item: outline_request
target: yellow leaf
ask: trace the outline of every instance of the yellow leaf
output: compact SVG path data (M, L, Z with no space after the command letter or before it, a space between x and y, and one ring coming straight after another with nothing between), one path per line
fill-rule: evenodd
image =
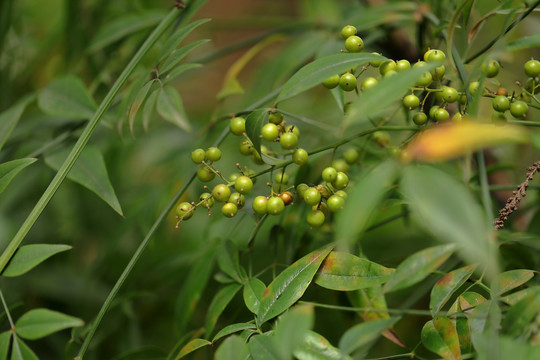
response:
M459 123L451 123L451 122L433 126L419 133L406 149L407 157L421 161L430 162L442 161L461 156L471 151L486 147L508 143L521 143L529 141L529 135L526 130L522 127L512 125L498 126L488 123L482 123L470 121Z

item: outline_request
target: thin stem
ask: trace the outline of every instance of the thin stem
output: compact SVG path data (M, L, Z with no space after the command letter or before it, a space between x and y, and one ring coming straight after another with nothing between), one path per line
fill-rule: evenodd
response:
M0 274L37 220L75 163L81 153L106 112L112 104L116 96L127 81L130 75L146 53L152 48L164 31L174 20L178 15L178 9L173 9L165 17L149 36L125 68L110 90L79 138L77 142L68 156L43 194L14 237L3 251L0 257Z
M4 298L2 290L0 288L0 298L2 302L6 315L12 331L14 331L15 327L15 326L10 313L6 302Z
M493 211L488 180L484 154L483 151L478 151L476 155L477 156L478 170L481 189L482 199L483 205L487 216L490 218L492 217Z

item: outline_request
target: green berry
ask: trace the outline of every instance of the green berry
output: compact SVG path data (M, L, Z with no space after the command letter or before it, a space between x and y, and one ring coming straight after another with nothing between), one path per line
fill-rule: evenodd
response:
M344 73L340 78L339 84L341 88L345 91L353 91L357 86L357 80L355 76L353 74L349 73Z
M447 58L446 57L443 51L435 49L431 49L433 50L430 50L428 55L426 59L424 60L427 62L441 62L445 60Z
M336 179L337 175L337 171L335 168L331 167L326 167L322 172L322 179L327 182L331 182L330 183Z
M377 144L382 147L386 147L388 144L390 140L390 137L388 133L384 131L377 131L373 133L373 138L376 144Z
M414 65L413 63L413 68L417 68L420 67L425 66L428 64L424 61L417 61Z
M352 148L347 150L343 153L343 157L347 164L351 165L357 162L359 155L358 151L355 149Z
M403 102L404 106L410 110L416 109L420 104L420 100L419 99L416 95L412 94L411 94L404 97Z
M192 216L194 212L194 206L187 202L183 202L178 205L178 206L176 210L176 213L178 217L182 220L187 220L192 217Z
M439 108L434 112L434 116L433 119L438 122L440 122L448 120L450 116L447 110L443 108Z
M377 85L378 81L376 78L372 77L366 77L361 84L361 90L364 91L372 88Z
M214 179L215 175L216 174L212 171L210 169L207 165L200 165L197 169L197 177L200 181L204 182L208 182Z
M313 210L309 213L308 213L306 221L312 227L319 227L323 225L325 220L325 216L323 212L320 210Z
M345 200L347 199L348 195L345 191L341 190L337 191L336 191L334 195L340 196L341 197Z
M383 60L374 60L369 63L369 64L374 67L377 68L382 64ZM382 55L378 53L376 53L378 52L374 52L371 54L378 55Z
M404 59L397 61L395 71L400 72L409 69L411 66L410 62L407 60Z
M200 149L197 149L192 152L191 153L191 157L192 161L196 164L199 164L205 160L205 152L204 150L199 148Z
M435 51L437 50L435 49L430 49L425 52L423 57L424 61L426 61L427 63L430 54Z
M328 78L322 82L322 85L327 88L330 89L332 89L339 85L340 80L340 76L336 74Z
M306 150L299 148L298 150L297 148L293 154L293 162L298 165L301 166L307 163L308 159L308 154Z
M277 215L284 211L285 206L283 201L280 197L276 196L275 196L268 199L267 204L267 210L268 214L273 215Z
M474 96L478 90L479 88L479 82L477 81L470 83L468 89L470 94Z
M295 134L299 139L300 135L300 131L298 127L299 126L292 125L288 125L290 126L286 126L285 131L286 132L291 132Z
M237 192L233 192L235 193L232 193L228 200L228 203L232 203L235 204L240 210L245 204L245 196Z
M338 172L336 179L332 184L336 189L341 190L347 187L349 183L349 179L347 175L346 174L342 172Z
M312 187L305 190L304 195L304 200L307 204L311 206L315 205L319 203L321 199L321 195L319 191L315 188Z
M531 59L524 64L524 71L526 75L532 78L537 77L540 75L540 61L533 59Z
M202 194L201 194L199 198L200 201L203 201L202 205L208 208L209 208L213 206L215 202L215 200L210 193L206 192Z
M253 151L253 147L252 146L249 142L245 141L241 141L239 145L239 150L242 155L251 155Z
M287 184L289 180L288 176L286 173L278 172L274 177L274 181L279 184Z
M446 69L444 65L442 65L437 67L431 72L432 78L433 80L437 80L438 81L443 79L445 72Z
M234 186L236 190L237 191L242 194L249 194L252 190L253 186L253 182L249 177L245 176L239 176L236 180Z
M353 35L354 36L349 36L345 41L345 48L350 52L360 52L363 48L363 42L361 38L357 36Z
M224 184L217 184L212 191L212 195L216 201L221 202L227 202L230 197L231 193L231 192L228 186Z
M454 114L452 118L452 122L458 123L463 122L464 118L462 114L458 112Z
M397 75L397 71L393 70L389 70L382 76L385 78L387 78Z
M415 124L419 126L424 125L427 121L428 120L427 115L423 112L417 112L413 117L412 119Z
M357 30L354 26L350 25L346 25L348 26L343 27L341 31L341 33L342 37L346 39L357 34Z
M384 76L387 72L391 71L395 71L396 67L396 65L395 61L391 60L385 60L387 61L383 61L379 67L379 70L380 74Z
M261 130L261 134L263 138L264 139L270 142L276 140L279 135L279 130L277 126L272 123L268 123L263 126Z
M298 185L297 184L296 191L297 195L302 199L304 198L305 191L310 188L309 187L307 184L302 183Z
M442 95L443 100L447 102L448 103L452 103L458 100L459 96L459 94L457 90L451 87L447 87L447 86L443 88Z
M344 159L338 158L332 162L332 167L338 171L344 172L348 172L349 168L349 165Z
M278 125L283 121L283 116L281 113L277 112L272 112L269 114L268 121L273 124Z
M297 135L291 132L284 132L280 137L280 144L282 148L290 150L296 147L298 143L298 139Z
M484 62L481 66L481 71L487 76L485 77L491 78L496 77L499 72L500 66L497 60L489 60L488 62Z
M430 72L426 72L421 75L420 76L417 80L416 83L417 86L422 87L426 87L430 85L432 83L433 79L432 75Z
M236 173L234 173L230 175L228 179L229 182L235 182L236 180L240 175Z
M253 201L252 207L254 211L258 214L263 215L267 213L267 204L268 200L266 197L262 196L257 196Z
M519 101L514 101L510 106L510 112L515 118L520 119L524 118L528 111L528 106L525 102L521 101L517 100Z
M439 109L439 106L435 105L433 106L429 109L429 117L434 120L436 111Z
M327 199L327 203L328 209L332 212L336 212L342 209L346 200L342 197L334 194Z
M492 105L493 109L499 112L505 112L505 111L510 109L510 102L507 97L503 96L495 96L492 101Z
M246 131L245 126L245 119L241 117L236 117L230 120L230 131L235 135L241 135Z
M226 202L222 207L222 214L230 218L234 217L237 213L238 212L238 208L236 204L230 202Z
M209 160L213 162L216 162L220 160L222 156L222 152L216 147L210 147L206 152L206 156L208 159Z

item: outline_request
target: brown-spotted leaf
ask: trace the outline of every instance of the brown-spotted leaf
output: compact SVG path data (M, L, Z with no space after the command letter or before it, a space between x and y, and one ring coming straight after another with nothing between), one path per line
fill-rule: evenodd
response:
M457 318L455 324L459 342L460 349L462 354L466 354L472 352L472 343L470 330L467 318L459 317L461 318Z
M202 347L213 344L211 342L204 339L193 339L182 348L174 360L178 360L184 357L190 353Z
M432 320L427 322L424 326L421 332L421 340L424 346L429 350L448 360L462 360L459 344L458 334L454 323L449 319L445 317L437 317Z
M510 294L505 296L501 297L501 300L509 305L514 305L532 292L535 291L540 288L539 286L533 286Z
M387 281L394 270L370 261L364 258L358 257L349 253L333 251L325 259L315 278L315 283L323 287L334 290L343 291L349 291L367 288L382 284Z
M266 289L262 297L258 313L258 322L261 324L280 314L296 302L304 293L311 282L322 262L330 252L334 245L328 245L305 256L295 262L278 275L270 284Z
M458 297L459 308L463 311L465 312L486 301L486 298L479 294L475 292L465 292Z
M501 273L498 277L498 286L499 294L503 294L511 290L516 288L530 280L534 276L534 272L532 270L522 269L515 269L517 270L512 270Z
M534 321L534 320L540 312L540 288L536 288L528 294L509 309L504 318L502 325L504 332L512 336L518 337L527 331L530 323Z
M441 310L441 309L446 303L450 297L473 273L476 265L469 265L450 272L444 276L436 283L432 289L430 297L430 312L434 315Z

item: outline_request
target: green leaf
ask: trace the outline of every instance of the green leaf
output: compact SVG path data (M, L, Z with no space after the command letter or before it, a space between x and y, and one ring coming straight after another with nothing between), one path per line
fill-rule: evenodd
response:
M528 326L532 323L540 312L540 289L538 287L525 296L524 298L508 309L504 318L502 325L504 332L512 336L517 337L527 330Z
M191 126L188 121L186 116L181 98L176 89L171 86L165 86L159 91L156 105L158 113L166 120L176 125L187 132L191 131Z
M273 338L267 335L263 334L264 335L258 335L252 336L249 342L249 348L251 356L255 360L281 360L279 350L274 343Z
M11 107L0 114L0 151L7 140L8 140L12 132L16 126L22 114L29 103L35 100L35 95L29 95L24 97Z
M165 76L162 80L164 84L167 84L173 81L178 77L184 73L188 71L194 69L199 68L203 65L202 64L196 63L184 63L176 67L167 74Z
M450 272L442 277L434 286L432 289L430 297L430 310L433 316L441 310L451 296L473 273L477 265L469 265Z
M11 360L39 360L37 356L23 341L23 340L17 337L14 337L13 346L11 357Z
M185 279L176 304L174 317L177 330L181 333L184 331L189 319L194 311L201 296L203 291L207 284L213 269L215 253L215 250L210 250L199 259L192 267L186 279Z
M3 331L5 332L0 333L0 360L6 360L11 338L11 332L9 331Z
M362 92L362 96L358 96L356 100L351 104L341 128L346 129L348 125L367 120L387 111L389 107L402 98L405 94L416 82L421 75L434 69L442 64L436 63L428 63L424 66L413 68L400 72L390 77L384 77L374 87Z
M84 322L77 318L58 312L42 308L40 309L34 309L22 315L17 321L15 325L16 333L23 338L32 340L41 338L56 332L67 328L83 326Z
M276 103L280 102L321 84L326 79L334 75L339 74L353 67L365 65L371 61L387 59L378 55L367 53L341 53L320 58L306 65L299 70L286 82L277 98Z
M505 359L535 360L540 358L540 346L525 342L521 339L516 339L505 336L499 336L494 340L490 333L475 336L475 348L476 354L475 359L480 360Z
M469 310L475 307L480 304L484 303L486 300L483 296L475 292L471 292L469 291L460 295L457 300L459 304L460 309L466 312L469 308Z
M232 324L227 326L222 329L216 334L212 340L212 343L214 343L220 339L231 334L248 329L256 329L255 325L251 323L235 323L237 324Z
M256 151L261 155L261 140L260 136L262 127L267 123L268 115L268 109L259 109L255 110L249 114L246 118L246 133L248 137L251 141Z
M387 23L396 24L402 21L412 21L414 13L418 10L418 5L413 2L392 2L390 3L382 3L376 6L364 7L358 8L356 12L351 11L347 16L345 23L350 24L354 24L358 31L367 30L371 31L376 27Z
M458 333L454 324L451 320L445 317L437 317L430 321L427 322L422 329L421 334L421 339L422 343L426 348L435 353L448 360L461 360L461 351L459 345Z
M243 295L244 301L247 307L252 313L257 314L259 310L260 303L265 290L266 290L266 285L260 280L256 278L252 278L244 284Z
M14 160L0 164L0 194L6 189L9 184L18 173L27 166L33 163L38 160L35 158L24 158L20 159Z
M425 165L410 165L404 169L400 188L412 211L412 215L418 224L433 234L436 238L459 245L461 256L470 263L479 263L488 268L487 276L492 276L493 271L496 267L496 259L491 255L490 238L492 231L490 222L485 218L483 211L473 196L463 184L458 182L449 175L433 167Z
M232 284L223 288L217 292L212 301L207 311L206 316L205 329L206 327L205 337L209 337L211 335L219 317L236 294L240 289L242 285L236 284Z
M501 273L498 277L498 283L499 295L507 292L520 286L528 281L534 277L534 271L525 269L519 269L515 270L512 270Z
M202 339L194 339L189 342L183 347L175 358L175 360L178 360L184 357L190 353L196 350L205 346L211 345L212 343L206 340Z
M91 42L87 50L88 53L92 53L97 51L136 32L153 27L161 21L166 14L165 12L153 10L151 11L146 11L135 14L131 14L119 17L112 21L106 23L98 32Z
M39 93L38 100L39 107L47 114L56 116L89 119L93 116L97 108L96 104L88 92L85 85L79 78L72 76L68 76L56 79L52 82Z
M291 359L294 350L298 348L303 342L309 330L313 327L314 321L314 313L313 306L307 305L300 305L292 308L279 317L275 327L273 339L280 353L280 359L283 360Z
M347 354L350 354L355 351L366 352L381 335L382 332L392 327L399 319L395 317L391 318L376 320L367 322L363 322L347 330L342 336L338 346L340 350Z
M248 346L244 340L239 336L233 335L228 338L220 345L215 354L214 360L231 360L235 359L242 360L246 358L249 354L249 350Z
M141 106L146 99L151 88L156 82L155 79L147 82L144 86L140 88L136 95L134 100L131 105L128 113L129 125L131 133L133 133L134 121L137 114Z
M168 37L161 51L160 56L159 63L160 63L167 58L194 29L203 24L211 20L209 19L200 19L177 29L175 33Z
M151 92L143 106L142 113L142 117L143 127L145 131L149 131L148 130L150 119L153 113L154 108L156 104L158 95L159 95L159 91L155 91Z
M514 51L532 48L536 48L540 47L540 33L539 33L531 35L522 37L514 41L509 43L506 48L507 51Z
M343 353L337 348L331 345L329 341L321 335L312 331L308 331L301 346L294 351L294 356L299 360L352 360L351 357Z
M451 256L455 249L454 244L449 244L428 248L420 251L410 256L399 264L389 280L383 287L383 292L387 292L399 290L413 285L423 280L441 265Z
M455 323L461 353L464 354L470 353L472 350L472 343L470 330L467 319L462 317L456 318L456 325Z
M83 151L68 174L67 177L71 180L85 187L97 195L114 209L119 214L123 216L122 210L111 183L110 182L104 159L99 149L89 144ZM58 171L67 157L70 151L69 149L63 149L52 154L45 156L45 163L53 169Z
M194 42L194 43L185 46L172 52L169 57L168 57L160 68L160 73L165 73L170 71L192 51L204 44L211 40L205 39Z
M532 286L534 287L527 288L510 294L505 296L501 297L501 301L502 301L510 305L514 305L532 292L539 288L538 286Z
M359 238L359 236L366 228L370 219L373 214L373 210L377 208L379 204L383 199L386 193L390 188L399 174L399 169L397 165L394 161L387 161L380 164L367 173L358 180L353 189L349 192L348 201L346 201L344 209L336 214L336 236L338 249L350 249ZM362 203L361 207L356 205Z
M239 283L243 283L244 279L242 279L239 260L238 251L235 244L231 240L227 239L220 244L218 253L217 254L217 259L219 268L233 279Z
M370 261L364 258L361 258L345 252L339 252L333 251L325 259L315 278L315 283L323 287L334 290L343 291L349 291L367 288L385 283L390 277L394 270Z
M50 257L58 253L69 250L73 247L68 245L56 244L33 244L29 245L21 246L14 255L4 270L1 275L5 277L13 277L22 275L29 271Z
M295 303L304 293L312 280L324 258L329 254L334 245L330 245L324 247L309 254L298 260L283 271L274 279L266 289L262 297L258 313L258 317L259 325L269 320L283 312Z

